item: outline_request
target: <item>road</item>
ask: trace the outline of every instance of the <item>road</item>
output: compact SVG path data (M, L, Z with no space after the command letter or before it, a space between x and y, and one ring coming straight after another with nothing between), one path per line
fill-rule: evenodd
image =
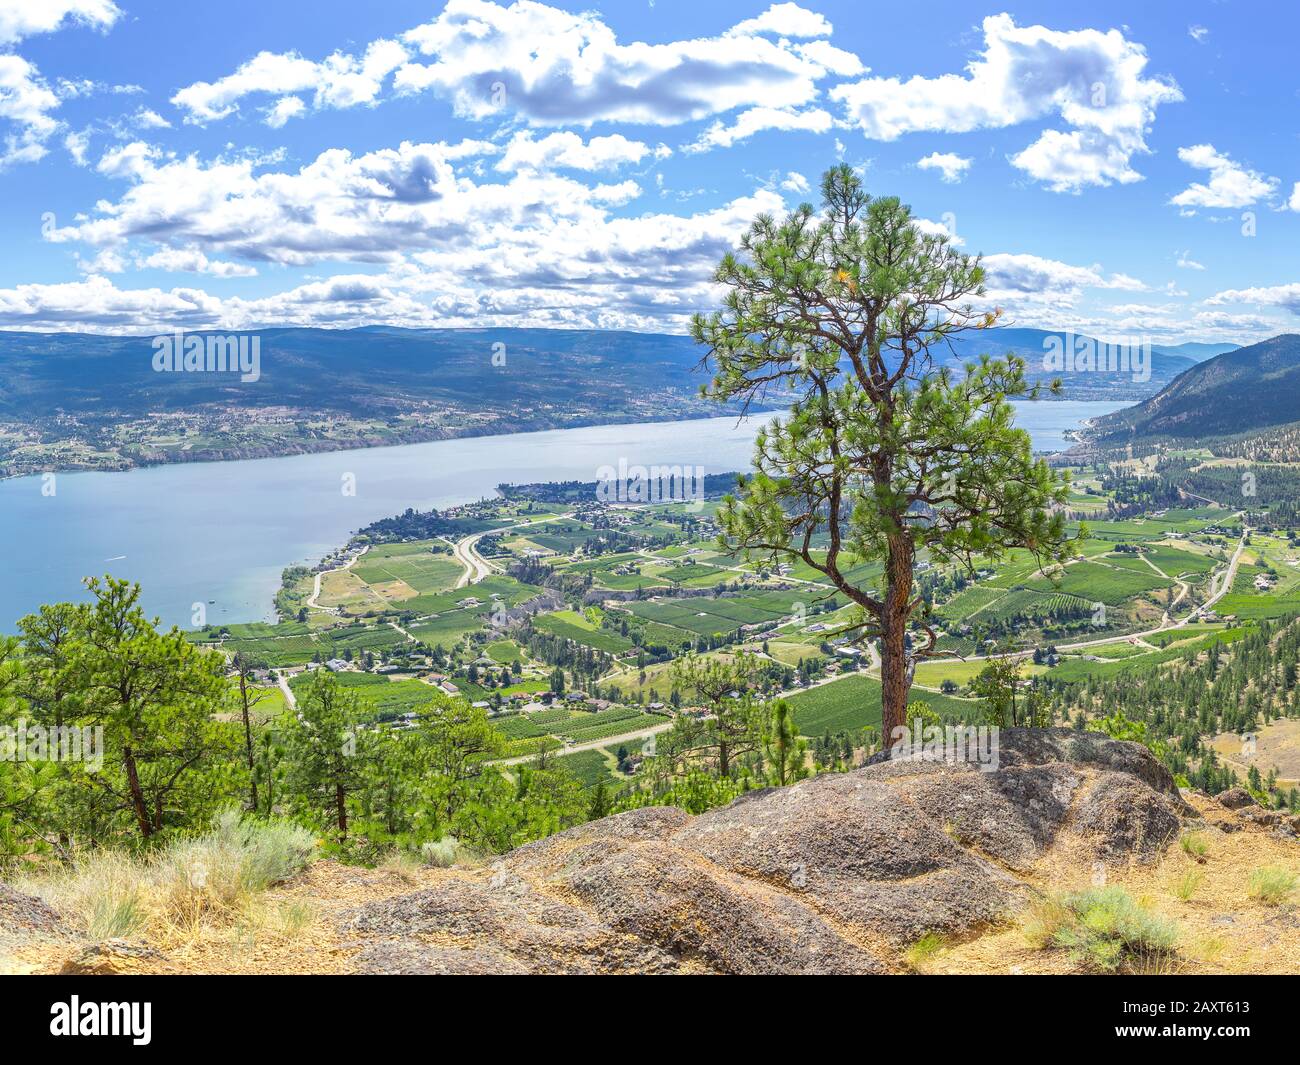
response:
M312 595L306 601L306 606L318 610L337 615L340 609L333 607L323 607L317 602L322 590L322 577L328 573L341 572L351 569L358 559L369 550L369 545L366 545L344 565L329 570L317 571L314 577L314 583Z
M455 541L444 538L453 548L453 556L465 569L455 587L459 589L481 581L492 573L497 571L497 567L477 552L476 545L482 537L559 520L573 518L573 513L569 512L485 530Z
M493 567L474 549L477 542L488 533L501 530L489 530L466 537L452 544L454 558L465 568L455 587L459 589L481 581L493 572Z
M552 752L552 756L561 756L584 751L619 745L630 740L644 739L670 729L673 723L669 721L648 728L567 747L561 747ZM495 761L489 764L505 766L527 763L536 759L536 753Z

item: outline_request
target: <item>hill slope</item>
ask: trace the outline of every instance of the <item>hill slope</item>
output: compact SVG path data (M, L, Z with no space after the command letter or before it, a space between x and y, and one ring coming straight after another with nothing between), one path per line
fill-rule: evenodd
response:
M1196 364L1194 359L1168 348L1152 347L1150 354L1150 377L1143 381L1132 373L1101 371L1058 371L1045 364L1045 357L1054 345L1069 351L1071 343L1088 344L1096 351L1103 351L1105 346L1093 338L1060 330L1007 327L969 333L956 339L953 346L957 361L969 361L983 354L998 356L1014 354L1024 359L1030 380L1045 385L1058 378L1063 385L1061 398L1072 400L1140 400L1153 395Z
M1142 438L1205 438L1268 428L1300 420L1300 335L1286 334L1214 357L1193 367L1145 402L1097 420L1095 427L1097 439L1102 442Z

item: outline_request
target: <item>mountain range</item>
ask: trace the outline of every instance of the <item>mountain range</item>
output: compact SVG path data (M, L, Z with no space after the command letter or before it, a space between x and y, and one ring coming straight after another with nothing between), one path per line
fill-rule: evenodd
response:
M1190 439L1234 435L1300 421L1300 334L1285 334L1201 361L1144 402L1095 420L1092 439L1102 444L1138 438Z
M358 329L276 328L261 330L258 380L242 383L236 374L154 372L154 337L0 332L0 370L7 385L0 395L0 420L19 421L68 414L90 419L227 406L250 408L285 407L363 417L384 417L417 409L423 403L463 408L491 407L522 412L556 409L618 413L635 395L654 396L664 416L704 413L708 409L696 393L705 376L695 370L704 351L687 336L614 331L541 329L414 329L367 327ZM1194 365L1205 344L1151 349L1149 378L1129 373L1053 370L1044 360L1054 344L1098 344L1087 337L1037 329L1003 328L970 333L954 342L955 361L1014 353L1026 359L1031 379L1046 382L1059 376L1064 384L1063 398L1137 400L1149 397Z

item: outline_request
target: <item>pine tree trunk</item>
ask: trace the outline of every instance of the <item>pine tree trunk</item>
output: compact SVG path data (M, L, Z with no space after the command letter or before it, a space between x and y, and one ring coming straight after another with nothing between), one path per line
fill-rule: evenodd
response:
M906 707L911 681L906 644L909 602L911 597L913 569L913 548L909 538L891 536L886 571L886 592L881 622L882 668L882 747L888 749L894 742L894 729L906 726Z
M128 783L131 805L143 837L148 838L153 834L154 827L150 817L145 797L140 783L133 749L129 746L123 749L123 761Z
M341 838L346 838L348 825L346 807L346 794L344 786L340 783L335 784L335 800L337 820L337 825Z
M251 732L249 697L247 689L246 677L241 670L240 677L240 685L243 721L246 749L246 758L250 776L250 788L251 812L255 814L259 811L259 807L253 742Z

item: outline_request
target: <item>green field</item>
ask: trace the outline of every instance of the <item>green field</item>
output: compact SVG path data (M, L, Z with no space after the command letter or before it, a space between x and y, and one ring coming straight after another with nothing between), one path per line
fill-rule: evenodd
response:
M807 736L817 736L860 729L867 726L879 728L881 721L881 684L875 678L859 674L853 675L797 693L789 697L800 732ZM938 693L913 691L913 700L925 702L946 720L961 721L971 719L979 713L979 702L955 699Z

